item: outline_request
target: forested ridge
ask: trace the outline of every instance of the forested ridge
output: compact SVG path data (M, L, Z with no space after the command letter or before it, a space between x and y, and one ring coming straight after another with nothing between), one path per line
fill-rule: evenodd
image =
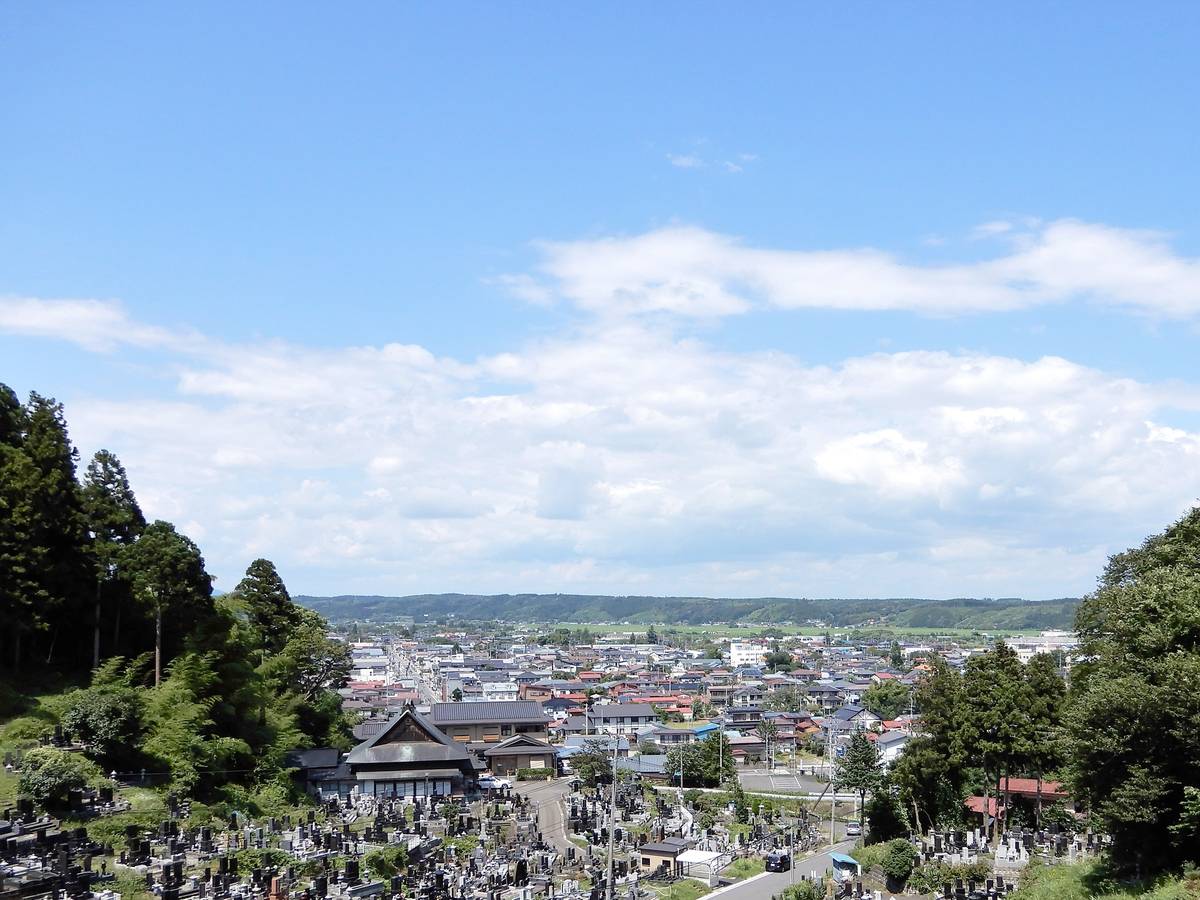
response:
M229 593L216 597L199 547L167 521L146 522L120 460L106 449L97 451L80 473L79 453L71 444L61 404L33 392L23 404L9 387L0 384L0 722L9 719L0 732L4 749L29 750L35 766L102 766L104 771L151 772L190 794L212 793L235 781L248 790L290 791L281 763L286 750L313 745L350 746L350 733L336 691L350 670L347 646L327 638L324 618L293 602L274 565L266 559L252 560L242 581ZM86 744L90 761L35 747L56 727L66 739Z
M598 623L620 621L642 624L750 623L764 625L818 621L838 627L878 624L906 627L974 629L978 630L1071 629L1078 600L1061 599L1036 602L1017 599L985 599L965 598L942 600L911 598L862 599L731 598L524 594L480 595L449 593L409 595L401 597L350 595L329 597L297 596L296 601L317 610L332 621L384 621L396 615L442 617L450 613L462 618L525 621Z

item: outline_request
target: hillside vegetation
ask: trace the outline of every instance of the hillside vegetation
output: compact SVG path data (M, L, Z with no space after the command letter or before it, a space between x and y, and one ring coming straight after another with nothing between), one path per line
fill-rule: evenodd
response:
M331 597L297 596L296 601L317 611L332 621L386 621L400 615L437 618L453 615L467 619L500 619L509 621L601 623L618 621L639 624L699 624L715 622L770 624L818 621L837 627L876 624L908 627L987 630L1071 629L1078 600L1066 599L1037 602L1014 599L956 599L941 601L914 598L856 599L723 598L530 594L481 595L450 593L397 596L344 595Z

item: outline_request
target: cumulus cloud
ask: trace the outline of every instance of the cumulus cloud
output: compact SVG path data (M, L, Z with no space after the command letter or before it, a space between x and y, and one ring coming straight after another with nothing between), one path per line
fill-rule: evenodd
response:
M395 592L439 589L771 594L1058 594L1087 589L1106 553L1171 519L1196 492L1195 464L1200 437L1172 420L1174 409L1200 409L1200 390L1121 379L1056 357L1027 361L973 353L881 353L813 367L785 354L730 352L626 319L471 361L441 358L408 344L318 350L284 343L228 347L180 363L176 396L156 403L73 398L67 407L74 435L86 452L105 445L121 454L149 513L203 526L206 556L225 580L258 554L274 557L300 589Z
M1017 227L1008 222L986 223L977 233L1006 240L1002 253L981 261L933 266L907 262L875 248L788 250L752 247L735 238L696 227L670 227L639 235L539 244L544 256L540 268L560 297L589 311L616 314L663 312L703 317L743 313L757 307L862 310L905 310L933 316L1013 310L1054 303L1085 301L1171 318L1190 318L1200 313L1200 260L1177 254L1162 235L1070 220Z

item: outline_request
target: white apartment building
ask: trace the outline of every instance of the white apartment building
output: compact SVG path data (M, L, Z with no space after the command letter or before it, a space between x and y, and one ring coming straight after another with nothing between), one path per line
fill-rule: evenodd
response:
M767 648L760 644L745 642L732 642L730 648L730 660L732 668L753 667L759 667L763 665L768 652Z

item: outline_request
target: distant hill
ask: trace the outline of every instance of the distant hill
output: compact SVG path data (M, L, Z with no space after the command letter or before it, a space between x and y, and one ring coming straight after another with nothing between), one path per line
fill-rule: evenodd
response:
M331 597L295 596L295 601L316 610L333 622L358 621L386 621L401 616L440 618L452 614L460 618L536 622L550 622L662 624L747 623L767 625L788 622L801 624L814 619L836 626L883 624L898 626L989 630L1020 629L1072 629L1077 599L1034 601L1010 598L933 600L914 598L863 599L726 598L529 594L476 595L451 593L410 595L401 597L347 595Z

